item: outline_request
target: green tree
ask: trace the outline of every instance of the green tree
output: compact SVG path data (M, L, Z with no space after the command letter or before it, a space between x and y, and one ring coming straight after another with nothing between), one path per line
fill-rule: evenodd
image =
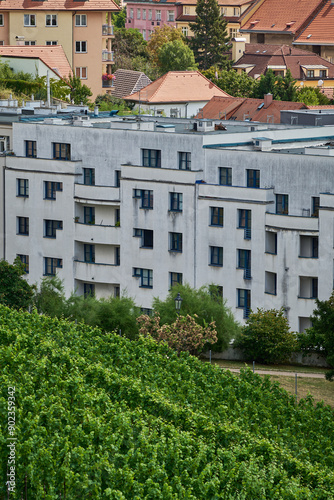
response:
M329 299L322 301L316 299L316 307L311 317L312 327L303 332L298 335L299 344L304 353L311 351L317 352L325 356L328 364L332 369L326 373L326 380L333 380L334 374L334 290Z
M254 87L256 86L256 82L254 78L250 77L243 71L240 75L233 69L228 70L224 69L222 70L218 70L214 67L212 67L207 70L202 72L204 76L212 81L213 83L233 97L249 97L252 95Z
M51 277L46 277L41 281L40 285L39 290L36 291L34 298L34 303L38 312L53 317L60 317L66 313L66 301L63 282L58 276L53 276Z
M126 5L123 9L118 12L113 14L112 17L112 21L115 28L125 28L126 17Z
M297 342L294 334L290 331L288 321L284 314L284 308L278 310L268 310L258 309L257 312L251 313L248 318L239 338L234 343L234 347L240 348L243 352L247 360L268 364L272 363L276 364L285 361L297 348Z
M331 102L321 91L318 87L310 87L306 86L299 89L296 93L296 102L302 102L307 105L327 105Z
M218 341L212 348L216 351L221 351L227 348L230 340L237 337L239 332L240 326L235 320L231 310L226 306L226 302L219 294L219 290L217 286L213 285L194 289L187 285L176 285L172 287L166 299L163 301L158 298L154 298L153 305L154 310L159 314L161 324L172 324L175 320L177 316L175 308L175 298L179 292L183 300L180 313L184 316L188 315L192 316L196 315L196 322L201 326L205 327L213 321L215 322L216 326Z
M221 67L227 60L226 52L230 48L229 39L227 32L227 21L220 14L220 9L216 0L198 0L196 8L196 22L188 24L195 35L188 40L190 48L194 51L196 61L199 65L200 69L206 70L212 66L216 65Z
M296 97L297 89L296 84L297 80L293 78L290 69L288 69L284 77L278 76L276 82L277 89L280 100L285 101L296 101Z
M88 86L82 84L80 78L73 75L68 77L65 81L71 86L70 93L70 99L73 100L74 104L88 104L89 102L88 98L93 95Z
M276 85L276 78L272 70L273 69L268 69L265 75L261 75L261 76L253 90L253 94L252 97L256 98L263 99L264 95L270 93L272 94L274 99L278 99L278 89Z
M35 287L29 285L27 281L23 277L26 273L25 266L17 256L13 264L9 264L6 260L0 260L0 303L16 309L28 309L32 303Z
M151 35L149 40L147 46L151 60L154 64L159 65L159 52L163 45L169 42L178 41L176 40L183 41L184 39L181 29L175 28L171 26L165 25L161 27L156 27Z
M160 48L158 57L159 59L159 64L164 74L165 72L171 71L175 71L196 70L197 68L195 61L194 55L192 51L185 43L180 40L175 40L165 44Z
M143 38L142 34L136 29L117 28L115 31L115 37L113 43L113 47L115 60L114 69L116 70L120 68L133 70L133 59L140 58L142 63L150 58L149 57L147 47L147 43Z

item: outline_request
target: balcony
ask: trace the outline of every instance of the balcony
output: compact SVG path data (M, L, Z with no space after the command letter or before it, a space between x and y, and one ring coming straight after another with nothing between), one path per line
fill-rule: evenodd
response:
M104 50L103 52L102 50L102 62L114 62L114 52L112 51L108 51Z
M319 230L318 226L319 222L318 218L310 217L297 216L266 213L265 222L267 226L284 229L299 231L305 231L316 232Z
M75 184L75 201L81 203L85 204L104 205L120 207L120 196L118 187L100 186L79 184Z
M102 25L102 35L105 36L113 36L114 34L114 26L112 25Z
M112 264L100 263L88 263L78 260L74 260L74 278L83 282L104 283L112 284L113 283L118 284L121 280L120 267Z
M85 224L78 222L75 225L75 240L80 242L89 243L111 245L120 245L120 227L111 226L107 225L91 224Z

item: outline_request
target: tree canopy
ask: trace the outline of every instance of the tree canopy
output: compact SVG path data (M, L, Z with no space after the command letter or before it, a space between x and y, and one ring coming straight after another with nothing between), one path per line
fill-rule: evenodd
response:
M195 55L195 59L201 69L205 70L215 65L222 67L228 61L226 53L230 47L229 42L229 38L227 32L227 21L220 14L220 9L216 0L198 0L196 8L196 21L193 23L189 23L190 28L193 32L194 36L188 39L189 46L193 51Z
M159 58L159 52L164 44L178 40L183 42L183 36L181 30L170 26L165 25L161 27L156 27L151 35L149 40L147 46L150 56L151 62L157 65L161 64L160 63Z
M180 40L176 40L166 43L160 48L158 56L159 64L163 73L170 71L175 71L196 70L197 66L195 62L194 54L190 48Z
M207 70L202 71L203 75L212 81L213 83L233 97L252 97L254 89L257 83L253 78L248 76L245 72L239 74L233 69L228 70L224 69L222 70L218 70L214 67L212 67Z
M28 309L31 304L35 289L35 286L30 286L26 280L22 277L26 274L25 266L17 256L13 264L9 264L6 260L0 260L0 303L16 309Z

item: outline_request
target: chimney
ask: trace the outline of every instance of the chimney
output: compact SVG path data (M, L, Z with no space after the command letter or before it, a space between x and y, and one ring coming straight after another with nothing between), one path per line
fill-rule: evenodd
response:
M264 95L264 108L268 108L272 102L273 100L273 95L270 93Z
M236 62L241 58L244 53L245 50L246 38L237 38L237 37L232 39L232 59L235 63Z
M16 41L16 45L19 46L24 46L25 37L23 36L17 36L15 37Z

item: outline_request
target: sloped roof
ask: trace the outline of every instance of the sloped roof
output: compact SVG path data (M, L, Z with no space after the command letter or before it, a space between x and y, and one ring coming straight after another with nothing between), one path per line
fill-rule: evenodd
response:
M112 95L118 98L123 98L123 96L131 95L136 92L137 92L151 83L151 80L142 72L122 69L118 69L115 73L115 90Z
M248 75L253 77L265 73L268 67L285 67L291 71L293 78L299 79L303 77L303 72L302 68L306 66L314 66L318 68L328 68L328 78L334 78L334 65L320 56L309 51L286 45L247 44L246 44L244 54L232 67L237 67L241 65L254 66L250 71Z
M219 6L227 6L225 7L232 6L241 6L250 3L254 2L254 0L217 0ZM195 5L197 4L197 0L181 0L177 3L184 5Z
M66 78L73 72L64 51L62 45L55 45L53 46L0 46L0 55L5 61L5 57L30 58L38 58L61 77Z
M43 10L48 10L58 11L62 10L85 11L102 11L121 10L113 0L81 0L49 0L45 1L27 0L0 0L0 11L27 10L32 10L36 11Z
M306 23L315 15L317 8L321 8L322 3L327 0L265 0L247 21L243 25L241 31L260 32L284 32L294 34L303 28Z
M327 1L320 11L311 21L297 38L294 43L298 43L314 45L319 45L326 44L324 45L334 44L334 6L331 2L331 0L327 0Z
M228 97L229 95L211 82L198 71L170 71L141 90L140 97L138 92L124 97L125 99L150 103L165 103L178 102L205 101L209 101L212 97L216 95Z
M246 121L244 120L255 121L265 123L280 123L280 110L306 109L305 104L298 102L272 101L266 109L264 106L264 99L240 98L229 97L229 98L215 96L204 106L202 110L195 118Z

